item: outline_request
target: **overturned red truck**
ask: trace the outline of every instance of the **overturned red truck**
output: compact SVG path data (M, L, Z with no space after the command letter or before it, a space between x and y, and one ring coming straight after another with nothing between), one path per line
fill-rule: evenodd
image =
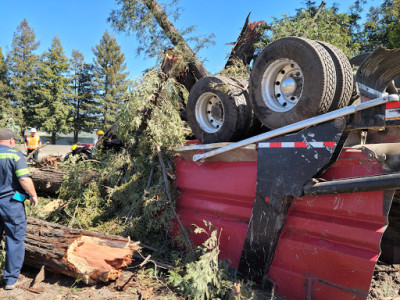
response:
M177 211L185 225L201 224L205 219L222 229L220 258L229 261L232 270L243 277L261 282L264 287L273 287L279 295L292 299L363 299L367 297L374 268L378 258L391 262L400 262L399 245L393 234L382 240L391 208L397 204L393 199L400 184L400 104L399 99L400 49L389 50L381 47L362 60L355 75L349 62L340 50L326 43L291 37L272 42L258 57L253 66L249 81L220 77L209 77L199 80L190 92L187 108L188 120L198 141L177 149L176 168L179 193ZM201 243L200 236L192 236L196 243ZM391 230L400 232L400 227Z

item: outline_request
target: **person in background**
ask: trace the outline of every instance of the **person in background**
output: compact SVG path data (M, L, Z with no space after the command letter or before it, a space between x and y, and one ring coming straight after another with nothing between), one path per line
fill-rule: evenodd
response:
M30 203L33 208L37 207L38 201L37 194L27 166L25 158L21 153L14 150L15 144L15 137L14 132L9 129L3 128L0 131L0 241L5 233L5 251L6 252L3 279L5 285L4 290L10 290L14 289L19 276L24 261L25 247L24 242L27 224L25 211L24 200L28 194L30 198Z
M102 130L98 130L97 133L97 137L95 140L94 138L93 147L95 147L99 140L104 136L104 132Z
M41 146L41 141L40 137L36 132L36 128L31 128L30 131L30 135L27 135L25 139L25 150L27 154L28 155L39 147ZM38 154L40 151L40 149L33 154L33 159L36 161L38 161Z

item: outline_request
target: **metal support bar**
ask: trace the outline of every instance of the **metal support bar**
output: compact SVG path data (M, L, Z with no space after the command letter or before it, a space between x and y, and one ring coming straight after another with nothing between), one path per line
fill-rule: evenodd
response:
M314 184L307 184L303 187L304 195L307 196L330 194L350 193L394 189L400 189L400 173L394 173L392 174L387 174L368 176L353 178L340 179L323 182L318 182Z
M311 126L332 120L341 117L352 114L356 112L392 101L399 101L399 95L395 94L391 94L389 95L384 95L383 97L374 99L363 103L349 106L311 118L295 123L249 138L214 150L201 154L197 154L193 156L193 161L197 161L222 153L254 143L299 130Z

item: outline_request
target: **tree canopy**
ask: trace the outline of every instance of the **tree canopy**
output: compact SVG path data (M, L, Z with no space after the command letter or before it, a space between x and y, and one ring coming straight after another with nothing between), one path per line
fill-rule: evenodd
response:
M63 48L59 39L55 37L49 50L45 52L38 66L38 74L35 91L36 98L33 115L33 122L36 127L40 127L47 131L52 133L52 143L55 143L57 132L68 133L71 129L70 122L68 122L71 108L68 102L68 100L71 95L70 79L67 75L69 70L69 61L64 52Z
M128 87L128 82L126 79L129 73L125 72L126 66L124 54L121 52L121 48L118 44L115 38L110 35L106 30L100 41L101 42L92 49L95 56L93 73L94 77L94 84L96 91L96 97L100 106L103 125L110 125L114 123L116 114L118 110L123 102L124 94Z

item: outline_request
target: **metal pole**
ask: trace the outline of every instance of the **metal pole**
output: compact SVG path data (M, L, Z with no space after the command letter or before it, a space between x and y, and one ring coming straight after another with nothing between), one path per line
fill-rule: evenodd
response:
M238 142L201 154L197 154L193 156L193 161L198 161L212 156L248 145L254 143L292 132L311 126L341 117L369 108L392 101L399 101L399 95L395 94L391 94L359 104L349 106L334 111L285 126Z
M340 179L323 182L319 182L314 184L307 184L303 187L304 195L306 196L319 195L330 194L351 193L371 191L394 189L400 189L400 173L393 173L391 174L386 174L367 176L352 178Z

